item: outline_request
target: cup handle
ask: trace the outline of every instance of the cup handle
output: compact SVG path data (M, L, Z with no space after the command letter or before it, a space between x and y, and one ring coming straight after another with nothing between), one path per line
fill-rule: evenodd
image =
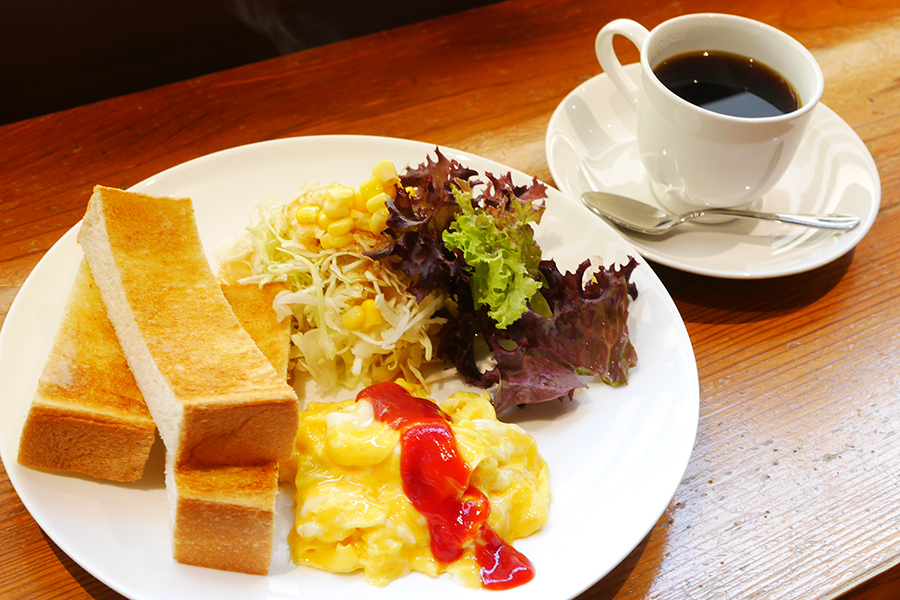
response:
M632 79L626 74L614 51L613 44L614 35L621 35L629 39L642 53L644 43L649 35L649 31L637 22L629 19L617 19L610 22L601 29L596 38L595 47L596 56L603 70L618 89L629 101L629 105L636 110L639 99L639 89Z

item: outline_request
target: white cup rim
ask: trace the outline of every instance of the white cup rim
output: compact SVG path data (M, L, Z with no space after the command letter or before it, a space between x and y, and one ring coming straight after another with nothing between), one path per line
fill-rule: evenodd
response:
M824 92L824 77L818 63L810 51L791 36L781 30L759 21L735 15L720 13L708 13L693 13L674 17L661 23L650 32L640 51L640 60L642 70L664 95L685 108L698 111L706 117L732 123L773 124L796 119L811 111L820 100ZM650 58L646 49L655 38L660 36L667 30L684 22L712 20L753 27L770 35L780 38L806 59L812 69L815 81L812 91L799 108L784 114L766 117L741 117L719 113L688 102L667 88L656 76L650 63ZM792 80L791 85L796 85Z

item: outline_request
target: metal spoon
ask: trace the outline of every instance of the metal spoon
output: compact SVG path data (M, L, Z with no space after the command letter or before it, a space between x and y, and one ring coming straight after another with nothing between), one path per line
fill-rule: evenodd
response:
M673 215L653 206L620 195L604 192L589 191L582 194L582 202L596 214L605 218L615 224L634 231L651 235L661 234L690 220L706 216L718 215L769 220L804 226L837 230L850 230L859 224L860 220L857 216L838 214L827 214L815 215L770 213L728 208L707 208L680 215Z

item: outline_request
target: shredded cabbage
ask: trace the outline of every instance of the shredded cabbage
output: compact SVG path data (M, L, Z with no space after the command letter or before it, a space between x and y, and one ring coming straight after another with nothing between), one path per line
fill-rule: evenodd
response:
M434 315L444 305L446 294L439 291L431 293L420 302L408 290L409 285L405 275L383 266L363 253L379 244L378 236L356 234L354 242L340 248L323 248L319 242L315 225L299 224L296 215L298 207L311 204L322 207L326 188L314 182L304 186L293 200L288 201L275 197L262 202L251 212L251 223L239 237L220 251L222 279L243 284L263 284L274 281L287 281L292 291L279 293L274 306L279 318L294 316L291 354L295 375L305 373L312 377L320 393L326 394L401 377L426 383L422 371L425 364L435 359L432 338L445 320ZM363 329L348 329L341 318L344 313L366 300L373 300L383 320L380 325Z

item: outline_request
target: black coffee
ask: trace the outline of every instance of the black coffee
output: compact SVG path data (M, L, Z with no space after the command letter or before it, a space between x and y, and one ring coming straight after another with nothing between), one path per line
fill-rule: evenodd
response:
M697 51L678 55L661 62L654 70L657 78L670 90L688 102L717 113L740 117L766 117L782 115L798 109L800 105L799 96L791 84L775 71L767 66L746 57L731 53L715 51Z

